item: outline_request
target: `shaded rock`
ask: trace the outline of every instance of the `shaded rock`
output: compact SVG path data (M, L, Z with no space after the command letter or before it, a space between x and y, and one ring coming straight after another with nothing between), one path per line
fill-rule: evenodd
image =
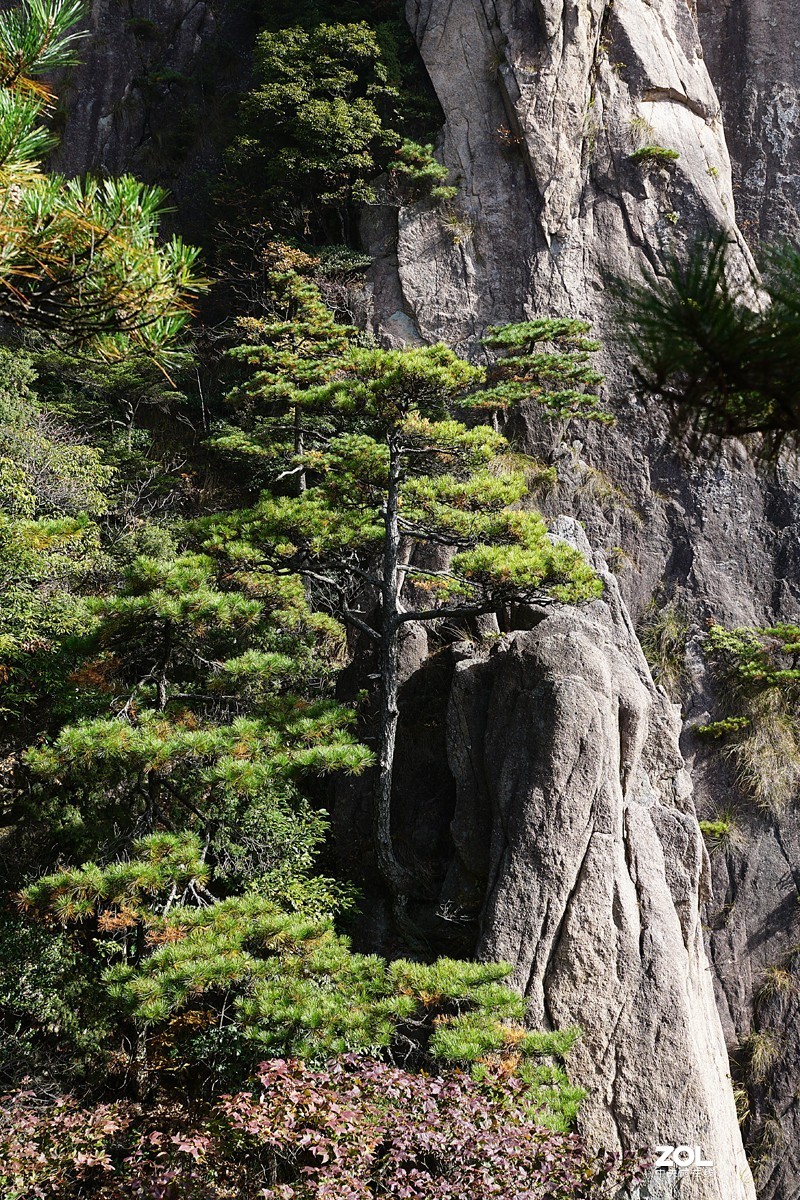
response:
M800 8L789 0L698 0L698 21L707 64L721 100L724 123L733 165L734 193L739 224L750 239L773 242L785 237L796 240L800 234L800 19Z
M129 0L123 6L111 0L93 0L89 6L86 41L80 46L80 63L55 80L63 122L51 166L69 176L91 172L105 174L133 173L139 178L169 187L180 213L180 230L185 238L207 239L212 180L221 167L221 151L232 135L235 98L248 77L251 44L255 31L253 12L224 0Z

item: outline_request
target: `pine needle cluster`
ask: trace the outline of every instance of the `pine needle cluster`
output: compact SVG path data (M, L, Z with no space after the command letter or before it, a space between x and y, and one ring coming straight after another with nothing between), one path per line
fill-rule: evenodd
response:
M84 5L76 0L24 0L19 6L0 12L0 316L44 331L63 344L90 349L108 359L119 358L133 348L164 359L189 318L191 297L202 287L195 270L199 253L177 237L158 244L159 222L165 211L166 194L162 189L143 185L131 177L77 180L44 174L40 162L55 142L43 123L55 100L45 79L54 71L74 63L83 33L76 28L84 15Z

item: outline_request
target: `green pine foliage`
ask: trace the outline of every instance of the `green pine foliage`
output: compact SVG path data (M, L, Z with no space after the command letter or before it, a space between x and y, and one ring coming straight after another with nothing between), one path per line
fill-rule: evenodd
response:
M724 232L709 240L701 240L684 252L667 255L663 275L647 274L640 284L617 282L618 324L622 338L633 353L633 364L641 385L669 405L678 430L692 433L699 442L760 434L760 452L773 459L784 444L794 447L800 422L796 369L800 340L800 251L788 245L765 249L763 278L748 274Z
M309 613L298 579L281 579L265 571L243 575L220 568L207 556L186 552L158 558L138 556L126 569L113 596L87 598L84 608L92 630L78 647L82 660L71 677L80 685L73 716L53 740L28 750L25 763L39 785L33 789L40 805L53 780L69 785L70 803L58 802L51 816L64 847L85 853L105 828L109 837L133 836L180 823L215 841L215 852L233 881L267 876L280 889L282 862L294 844L311 848L321 839L321 825L296 793L296 779L333 770L359 772L370 757L351 735L349 714L320 693L341 649L342 633L330 618Z
M544 395L558 414L598 413L598 398L584 389L600 381L587 362L596 345L587 341L583 323L543 321L494 331L490 339L497 349L519 351L491 371L469 364L443 345L387 350L368 345L327 316L295 255L280 263L273 285L275 317L252 327L259 340L233 353L252 369L249 377L230 399L245 410L248 427L239 434L223 434L219 447L262 461L270 485L252 508L207 521L197 530L210 554L234 554L244 570L260 563L304 578L321 606L377 643L380 659L375 814L378 863L400 912L414 883L394 852L390 827L392 773L397 720L399 634L404 621L434 621L495 611L504 604L550 598L573 603L599 596L602 587L589 565L574 548L552 540L528 493L531 471L496 428L456 419L463 410L499 410ZM450 548L446 565L426 566L426 551L443 546ZM368 593L381 600L376 621L358 614ZM401 602L404 587L414 585L416 603ZM534 349L545 338L557 344L553 352ZM415 554L401 553L402 544L414 548Z
M232 352L252 370L230 399L244 414L247 428L221 437L218 444L228 451L273 463L272 488L252 511L235 517L244 555L265 555L278 566L312 574L346 549L361 556L361 579L369 575L369 560L381 547L385 534L382 518L391 454L401 458L399 493L402 536L427 544L450 543L457 551L449 570L437 573L409 567L405 573L437 598L484 602L490 592L499 604L504 596L550 587L559 598L581 599L597 593L593 575L574 552L550 542L539 513L521 505L528 493L526 462L510 453L507 439L486 425L466 425L453 414L466 409L507 408L535 396L565 414L567 404L597 414L598 397L573 390L549 390L554 382L593 385L602 378L587 366L588 354L598 346L585 340L585 324L547 321L501 329L486 341L496 347L531 346L544 339L558 343L554 353L525 354L527 379L498 384L442 346L390 351L360 346L351 329L334 323L314 284L285 263L273 278L277 301L292 315L291 321L255 322L245 328L260 340ZM231 528L226 521L213 530L210 547L229 539ZM501 360L497 375L516 373L519 357ZM334 560L332 571L344 593L347 566L341 575ZM282 495L291 479L303 484Z
M121 358L133 346L150 355L169 358L172 347L188 320L192 297L202 286L195 270L198 252L176 237L158 244L159 224L165 210L166 193L160 188L145 186L128 176L79 180L47 175L41 171L41 161L55 142L43 123L55 100L44 78L76 61L76 50L85 34L76 28L84 15L84 6L76 0L24 0L0 15L0 317L46 331L54 340L93 351L109 359Z
M680 157L678 151L655 144L649 144L639 148L630 155L630 160L638 164L661 166L668 166L674 164Z
M438 627L528 601L582 602L600 595L601 583L577 551L550 538L531 489L546 473L506 438L515 408L533 402L551 420L605 420L588 325L544 318L488 331L484 368L439 345L387 350L343 320L348 290L369 264L356 239L363 205L435 204L453 199L456 185L434 151L435 111L396 5L388 0L280 0L269 7L220 194L247 267L226 277L221 325L201 330L193 358L182 337L199 284L193 250L158 237L165 196L128 178L63 182L41 172L51 98L43 77L75 59L81 10L69 0L25 0L0 16L0 314L25 327L24 341L0 345L0 863L5 883L0 918L0 983L0 1080L75 1089L90 1102L134 1096L140 1115L181 1095L198 1104L251 1078L262 1061L331 1087L363 1057L378 1091L384 1078L414 1097L441 1071L444 1091L510 1114L565 1132L574 1126L581 1097L564 1066L579 1031L531 1031L524 998L507 985L511 967L424 954L407 905L416 877L394 846L391 812L401 626L412 619ZM367 773L375 821L364 877L387 886L398 940L416 959L356 952L342 931L359 896L337 873L328 816L343 781ZM337 699L340 676L364 641L376 648L376 728L356 732L356 714ZM54 1114L55 1160L84 1180L70 1100ZM120 1186L159 1156L151 1139L121 1166ZM607 1166L586 1159L584 1179L605 1178Z
M382 516L394 443L403 462L399 494L402 535L423 544L450 543L457 551L447 571L410 567L404 572L435 598L492 606L515 594L537 594L543 588L564 599L582 599L597 593L593 575L578 554L548 539L544 522L536 511L517 507L527 496L526 471L506 465L507 440L485 425L468 427L448 414L448 404L482 379L482 371L467 365L442 346L396 352L353 347L337 362L329 364L332 382L292 391L290 401L300 406L308 448L293 459L303 472L307 486L295 496L266 493L254 508L224 522L209 522L210 549L228 542L234 529L241 541L229 552L242 554L244 561L265 558L281 570L290 569L331 581L343 596L361 578L370 576L370 561L383 545L385 532ZM343 552L358 555L353 572ZM266 400L274 394L267 384Z
M590 327L586 322L571 318L539 318L535 320L491 328L482 342L496 357L489 371L488 387L466 399L470 407L481 408L493 413L505 412L525 401L537 401L547 417L565 422L577 418L597 420L605 424L613 424L613 417L603 407L596 390L604 378L591 364L591 358L600 348L600 343L590 338Z
M448 183L449 170L434 157L434 147L430 144L423 145L406 138L395 152L394 157L388 166L389 176L397 191L398 198L406 204L428 200L442 202L453 199L458 193L458 188Z
M382 115L397 95L389 82L376 32L366 22L319 24L308 30L298 26L263 32L257 40L254 62L258 83L241 104L241 131L230 152L230 162L237 179L245 178L259 210L288 232L324 219L328 212L345 211L349 205L375 200L374 179L379 172L378 159L397 142L397 134L386 125Z
M322 1064L332 1055L356 1052L387 1055L391 1059L473 1067L476 1079L490 1079L499 1065L512 1061L527 1086L527 1102L558 1128L568 1128L582 1093L570 1087L561 1065L578 1035L574 1029L555 1034L531 1034L524 1029L525 999L504 984L511 967L443 959L427 964L354 953L329 918L286 912L258 891L216 900L213 874L196 835L153 834L134 845L131 858L102 867L94 863L49 875L26 888L21 897L24 911L67 931L67 940L90 960L105 996L104 1010L138 1025L156 1057L167 1045L177 1070L181 1063L194 1069L210 1055L220 1071L248 1071L265 1057L297 1056Z

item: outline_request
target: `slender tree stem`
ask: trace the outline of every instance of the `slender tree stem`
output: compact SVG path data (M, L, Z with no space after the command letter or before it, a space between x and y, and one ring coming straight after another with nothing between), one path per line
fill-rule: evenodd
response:
M294 452L296 456L302 455L304 448L304 434L302 422L302 411L300 405L295 404L293 417L294 435ZM299 472L297 484L299 494L302 494L306 489L307 484L305 468L301 468Z
M389 438L390 461L384 518L385 532L383 563L380 663L381 706L378 733L378 760L375 783L374 810L375 842L379 868L396 901L408 893L409 876L396 857L392 841L391 801L394 759L399 715L399 677L398 662L400 553L399 509L401 472L401 455L397 442L397 434Z

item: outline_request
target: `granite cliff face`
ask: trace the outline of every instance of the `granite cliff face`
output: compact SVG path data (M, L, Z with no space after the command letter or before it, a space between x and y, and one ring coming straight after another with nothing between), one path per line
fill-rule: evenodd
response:
M697 28L685 0L668 0L655 6L644 0L497 0L410 0L406 13L447 119L441 151L461 185L452 213L401 211L398 229L370 231L372 251L391 250L376 278L377 326L406 337L409 321L424 338L445 335L453 344L470 346L489 323L524 312L565 309L600 319L606 310L603 282L608 271L624 275L646 262L657 264L660 246L714 225L734 226L731 170L718 101L705 66ZM680 156L665 165L635 152L654 145ZM396 248L397 288L391 293Z
M459 4L432 1L408 4L409 19L447 118L441 152L462 185L452 214L401 212L396 230L374 221L368 229L378 260L375 282L375 326L387 338L440 337L469 349L487 323L543 311L580 313L607 332L606 274L626 275L645 261L657 268L661 248L712 226L726 225L747 254L734 217L737 199L749 234L792 229L793 132L782 101L780 69L793 78L793 45L783 33L774 47L780 4L707 5L701 17L706 49L730 114L750 102L748 123L733 119L731 172L724 120L692 9L681 0L656 6L631 0L613 3ZM798 618L800 492L791 467L765 478L739 445L718 458L691 462L675 450L660 412L648 409L626 380L624 364L612 352L605 363L619 424L613 433L554 444L532 416L524 431L530 449L558 466L560 486L553 510L579 515L596 544L626 563L621 585L636 617L652 597L677 599L689 612L696 643L708 618L732 625ZM734 1072L749 1089L751 1116L747 1129L761 1196L782 1200L800 1195L797 1048L792 1030L793 998L758 999L766 967L784 961L797 942L798 823L791 813L778 822L744 806L737 819L746 827L745 843L736 852L714 853L705 913L714 983ZM517 848L516 883L482 912L484 951L510 955L542 1008L542 971L516 936L527 912L537 914L527 939L541 943L542 887L538 865L527 901L519 884L525 853ZM684 748L696 777L699 814L710 819L736 797L731 780L690 734L714 704L701 656L694 652ZM747 1039L753 1031L774 1031L786 1049L769 1079L756 1084L748 1074ZM527 761L501 720L493 724L492 773L499 778ZM657 972L665 1028L674 1026L668 958ZM679 152L672 165L649 164L635 153L646 143ZM758 173L775 192L775 208L759 196L759 224L752 214ZM600 499L597 470L620 491ZM695 1172L684 1195L710 1185ZM550 753L557 754L558 734L551 729ZM776 113L786 137L774 137ZM759 38L750 35L759 16Z
M443 890L444 905L479 909L479 954L516 963L515 981L528 998L533 1021L544 1026L580 1025L584 1032L571 1061L572 1076L588 1090L580 1118L591 1141L619 1148L681 1144L700 1145L714 1166L684 1173L658 1172L648 1195L737 1200L755 1195L739 1133L727 1059L701 929L701 905L710 891L709 863L692 802L691 782L679 750L680 714L655 687L615 581L599 556L594 562L605 583L605 598L578 612L558 605L543 609L533 629L508 634L489 653L465 654L455 668L449 706L449 758L457 790L453 827L455 853ZM562 518L555 531L592 555L579 524Z
M797 618L800 604L800 485L792 464L766 477L738 444L716 459L687 460L672 443L662 413L636 394L609 339L607 392L619 422L613 431L572 430L559 436L526 413L518 430L532 452L558 468L559 488L544 507L580 518L593 545L616 563L622 596L610 575L605 601L579 613L555 610L529 615L488 655L466 648L430 657L423 631L409 631L397 816L406 855L424 861L431 912L467 914L457 933L484 954L512 959L536 1019L585 1027L574 1065L593 1098L584 1115L589 1133L611 1143L708 1142L716 1168L661 1176L656 1194L691 1200L742 1200L753 1195L734 1112L730 1070L749 1090L748 1144L762 1200L796 1200L800 1195L800 1061L798 993L758 998L766 967L790 957L800 941L800 821L790 812L778 821L740 805L744 845L706 857L696 820L736 801L731 779L690 733L714 705L713 687L695 647L708 619L736 625ZM784 0L698 0L598 0L408 0L407 16L446 117L439 150L460 190L449 208L373 209L364 218L363 243L376 259L364 305L376 334L392 344L440 338L472 354L487 324L543 312L585 315L611 339L606 277L658 266L663 247L725 225L747 258L747 239L798 232L797 116L800 90L800 14ZM242 78L247 29L233 7L150 0L122 21L99 0L91 6L96 42L68 92L62 168L132 169L173 184L194 229L198 178L214 164L207 119L228 102L204 92L202 63L228 54L221 78ZM681 757L679 716L650 678L624 605L636 621L652 598L678 600L689 614L693 638ZM783 1050L767 1080L748 1079L744 1042L754 1029L775 1032ZM338 826L359 855L370 833L364 799L353 791L339 800ZM649 145L676 152L678 158L641 154ZM176 171L173 138L183 147Z
M721 101L724 127L734 164L734 189L738 222L749 238L772 241L784 236L796 239L800 230L800 173L798 169L800 98L800 8L783 0L698 0L698 22L708 67Z

